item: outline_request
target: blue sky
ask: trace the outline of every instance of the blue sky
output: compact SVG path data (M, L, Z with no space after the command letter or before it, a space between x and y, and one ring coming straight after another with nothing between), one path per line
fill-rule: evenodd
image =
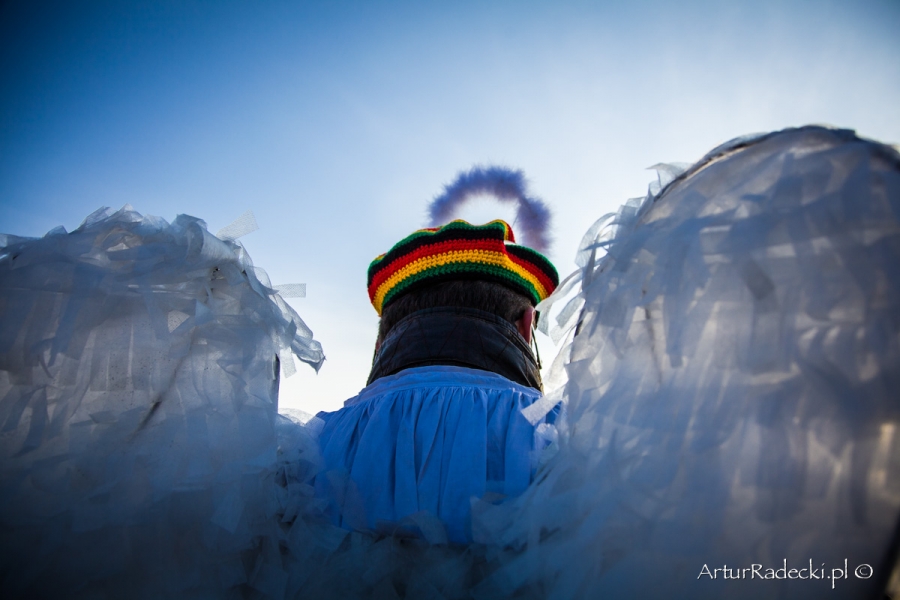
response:
M714 146L737 135L811 123L843 126L888 143L900 142L900 3L895 0L842 2L758 2L6 2L0 14L0 232L37 236L61 224L71 230L97 207L131 204L140 212L172 219L181 212L203 218L214 232L251 208L262 228L240 240L276 283L307 282L308 298L290 301L322 341L328 358L318 377L309 369L283 382L281 404L311 411L336 408L365 384L377 320L364 291L368 261L425 222L426 205L457 172L477 164L500 164L525 170L532 190L554 210L552 258L563 275L574 269L572 258L581 235L594 220L631 197L642 195L653 175L646 167L662 161L694 161ZM515 217L510 210L487 202L459 215L472 221Z

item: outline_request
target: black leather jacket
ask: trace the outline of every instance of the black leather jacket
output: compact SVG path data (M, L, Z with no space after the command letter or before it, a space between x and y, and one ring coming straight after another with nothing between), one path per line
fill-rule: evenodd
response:
M524 386L542 390L540 373L532 351L513 324L491 313L469 308L443 307L417 311L400 320L387 335L375 357L367 384L408 368L432 365L451 365L491 371Z

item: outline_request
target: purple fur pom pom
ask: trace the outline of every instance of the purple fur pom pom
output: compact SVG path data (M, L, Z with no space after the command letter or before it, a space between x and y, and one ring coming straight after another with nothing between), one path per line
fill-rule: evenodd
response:
M429 206L429 214L432 226L442 225L451 220L453 213L471 197L480 194L489 194L495 197L498 201L517 204L517 215L514 230L520 233L522 244L544 253L549 247L549 236L550 212L546 205L538 198L528 196L525 178L523 171L494 166L486 167L477 166L466 172L461 172L453 182L445 187L443 194L435 198Z

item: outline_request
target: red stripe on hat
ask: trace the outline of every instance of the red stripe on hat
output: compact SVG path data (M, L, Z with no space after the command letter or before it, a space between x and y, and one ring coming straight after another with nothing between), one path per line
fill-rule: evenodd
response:
M374 276L368 291L370 301L374 301L375 294L380 285L397 271L407 265L423 257L440 255L452 251L481 250L505 253L504 241L496 239L475 240L467 239L451 240L422 246L385 266Z
M533 263L511 253L506 253L513 262L520 266L536 277L547 291L548 295L554 291L557 285L537 266Z

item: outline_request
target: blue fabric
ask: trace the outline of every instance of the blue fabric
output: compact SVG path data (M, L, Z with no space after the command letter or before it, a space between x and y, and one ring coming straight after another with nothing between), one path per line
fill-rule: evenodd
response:
M337 412L317 415L326 422L319 438L326 472L317 479L316 489L330 500L334 523L352 529L383 529L423 510L443 521L450 542L471 542L470 525L471 499L492 492L510 496L521 494L531 481L534 428L520 412L541 396L539 391L515 383L495 373L453 366L429 366L409 369L373 382Z

